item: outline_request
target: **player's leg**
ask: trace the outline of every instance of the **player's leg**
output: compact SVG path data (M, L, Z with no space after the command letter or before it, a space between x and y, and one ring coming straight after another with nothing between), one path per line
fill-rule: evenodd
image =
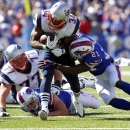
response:
M81 118L82 117L84 116L83 107L79 100L80 92L80 87L78 77L77 75L73 76L73 75L64 74L65 77L69 83L73 92L74 92L75 99L76 101L75 100L75 105L77 109L77 112ZM75 62L70 59L70 55L69 54L65 54L63 55L58 59L57 63L64 64L62 65L74 66L75 64Z
M83 107L88 108L98 109L101 105L101 103L99 99L94 96L90 94L85 92L81 92L80 95L80 102L82 103Z
M6 103L12 104L10 103L16 103L16 102L11 93L11 91L10 91L6 99Z
M62 73L59 71L55 69L54 72L54 84L59 87L61 87L62 81Z
M107 76L108 74L109 81L111 85L112 87L112 85L117 87L121 89L128 94L130 94L130 84L121 80L121 76L120 71L118 65L116 68L114 65L110 65L106 70ZM127 101L123 99L115 98L109 103L109 104L116 108L126 110L130 110L130 102Z
M12 95L16 102L17 102L16 96L17 94L16 86L14 85L12 85L11 92Z
M43 68L42 70L43 74L43 78L44 77L41 82L40 86L40 90L41 106L41 111L39 113L40 117L42 120L46 120L49 112L48 107L49 98L50 94L50 89L52 80L54 73L54 69L48 68L47 69ZM40 52L40 61L47 60L45 59L52 60L53 62L54 56L50 51L44 50Z
M80 117L83 117L84 116L84 112L82 104L81 104L79 99L80 93L80 87L78 77L77 75L75 76L70 75L66 74L64 74L64 75L69 83L71 87L71 89L73 92L75 97L75 101L74 104L76 108L77 112Z

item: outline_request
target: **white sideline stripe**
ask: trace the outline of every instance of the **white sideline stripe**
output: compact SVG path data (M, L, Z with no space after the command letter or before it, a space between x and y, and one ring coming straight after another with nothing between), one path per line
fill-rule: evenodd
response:
M0 130L130 130L129 128L3 128L1 129L0 127Z
M107 115L92 115L88 116L89 118L91 117L95 118L93 117L102 117L100 118L105 117L109 118L116 117L130 117L130 115L126 115L116 114L111 114ZM3 119L16 118L32 118L32 116L11 116L9 117L4 117L0 119ZM55 116L57 117L49 117L52 118L60 117L63 118L68 118L68 116L59 116ZM70 117L74 118L75 117L77 116L69 116ZM87 116L86 116L86 117L87 117Z

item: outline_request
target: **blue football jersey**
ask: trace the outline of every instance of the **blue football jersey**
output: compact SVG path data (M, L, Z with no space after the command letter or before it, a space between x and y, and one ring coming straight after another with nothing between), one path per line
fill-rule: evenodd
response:
M102 74L105 70L107 66L108 66L115 60L110 56L108 55L98 43L86 35L85 35L81 33L80 32L77 38L81 39L83 38L87 38L85 39L93 44L93 50L88 54L78 61L81 63L84 63L91 68L90 71L90 73L94 75L95 76ZM78 42L80 42L79 40Z

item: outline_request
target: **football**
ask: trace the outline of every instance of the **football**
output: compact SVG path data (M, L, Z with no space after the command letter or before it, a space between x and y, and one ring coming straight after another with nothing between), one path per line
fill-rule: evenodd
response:
M53 41L55 37L56 36L52 33L46 33L41 36L39 41L41 42L39 43L46 44L47 40L47 36L50 36L50 41Z

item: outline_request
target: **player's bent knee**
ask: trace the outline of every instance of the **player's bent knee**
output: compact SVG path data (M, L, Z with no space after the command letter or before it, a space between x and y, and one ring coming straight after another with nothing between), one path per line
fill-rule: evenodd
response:
M113 97L104 93L100 93L100 95L106 105L109 105L110 101L115 97Z

